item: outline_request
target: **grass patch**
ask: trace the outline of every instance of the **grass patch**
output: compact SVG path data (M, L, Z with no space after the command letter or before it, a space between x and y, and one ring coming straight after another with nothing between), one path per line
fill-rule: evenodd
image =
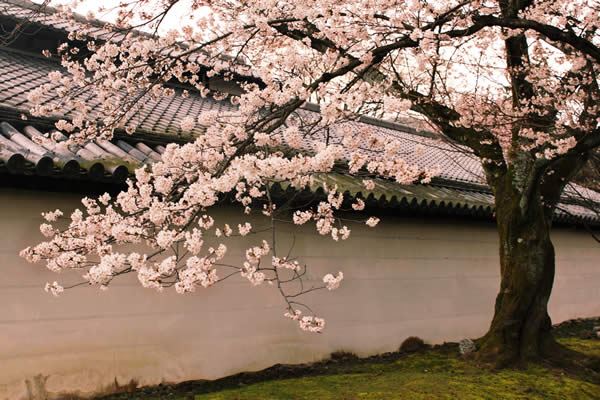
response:
M451 355L433 352L411 355L389 364L365 364L345 367L346 371L341 371L330 375L268 381L219 392L193 396L193 400L271 400L298 399L346 400L437 399L600 399L600 386L587 381L583 378L569 377L532 364L527 370L505 369L497 372L479 368L474 362L460 359ZM600 344L596 341L595 351L600 351Z
M366 359L358 359L351 357L335 357L324 362L303 366L276 366L253 375L248 373L215 381L190 382L177 385L143 389L137 392L106 397L105 400L122 399L155 400L169 399L182 400L386 400L399 399L541 399L600 399L600 385L591 381L592 377L584 372L576 374L532 364L526 369L506 369L495 371L480 366L474 361L460 358L457 345L447 345L414 354L395 353ZM560 343L574 350L590 355L600 356L600 341L570 337L558 339Z
M558 338L557 342L573 350L589 355L593 356L600 357L600 339L592 340L577 338Z

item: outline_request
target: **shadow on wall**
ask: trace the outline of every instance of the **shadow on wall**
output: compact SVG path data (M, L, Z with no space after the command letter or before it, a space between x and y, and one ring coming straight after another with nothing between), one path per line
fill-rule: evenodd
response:
M25 379L26 393L26 400L84 400L89 398L89 396L83 396L79 393L68 392L53 394L49 393L46 387L46 383L49 377L50 376L39 374L29 379ZM94 392L94 397L111 394L128 393L133 391L139 386L137 380L131 379L128 383L121 385L115 376L114 382Z

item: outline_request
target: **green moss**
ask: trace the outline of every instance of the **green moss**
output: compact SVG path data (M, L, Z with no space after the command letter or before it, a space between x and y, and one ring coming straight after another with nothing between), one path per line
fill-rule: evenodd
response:
M576 338L561 338L556 340L561 344L566 346L576 351L589 355L600 357L600 340L591 340Z
M194 400L224 400L243 399L247 400L319 399L327 400L342 399L457 399L593 399L600 391L600 387L591 383L556 375L539 366L533 366L526 370L514 370L508 369L497 372L479 368L471 361L465 361L439 354L421 354L408 357L390 365L356 365L360 372L263 382L235 389L195 396Z
M589 376L578 376L532 364L526 369L506 369L495 371L485 368L473 361L460 358L455 347L449 346L440 349L388 359L362 360L354 359L323 364L318 370L318 375L305 376L289 379L273 379L246 385L240 381L219 386L224 389L202 394L199 389L194 393L189 386L156 392L146 390L142 393L131 393L119 398L151 400L159 399L195 400L359 400L426 399L499 399L571 399L575 400L600 399L600 385L589 382ZM600 341L569 338L558 340L564 345L589 355L600 355Z

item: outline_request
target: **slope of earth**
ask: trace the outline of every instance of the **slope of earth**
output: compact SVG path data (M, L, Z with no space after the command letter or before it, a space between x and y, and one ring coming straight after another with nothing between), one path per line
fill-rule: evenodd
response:
M415 353L397 352L361 359L347 353L336 353L329 359L317 363L302 365L277 365L262 371L239 374L213 381L192 381L174 385L163 385L139 389L131 392L102 397L102 400L130 399L147 400L171 399L178 400L246 400L313 399L317 400L404 399L600 399L600 339L594 338L593 327L600 325L600 318L568 321L554 327L554 333L560 343L571 349L597 360L565 368L543 364L532 364L520 369L505 369L496 371L483 367L473 360L459 356L457 344L451 343L422 349Z

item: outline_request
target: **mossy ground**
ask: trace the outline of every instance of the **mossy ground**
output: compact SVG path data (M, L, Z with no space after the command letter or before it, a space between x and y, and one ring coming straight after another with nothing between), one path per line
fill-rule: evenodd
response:
M103 398L105 400L122 399L155 400L163 399L186 400L279 400L287 399L336 400L447 399L600 399L600 382L598 373L584 368L564 369L548 365L530 364L526 368L494 370L484 367L473 360L460 358L457 345L445 345L414 354L392 353L367 359L359 359L348 354L315 364L302 366L276 366L261 372L241 374L215 381L188 382L173 386L161 386ZM586 337L587 328L581 323L557 329L560 343L585 355L600 357L600 340Z

